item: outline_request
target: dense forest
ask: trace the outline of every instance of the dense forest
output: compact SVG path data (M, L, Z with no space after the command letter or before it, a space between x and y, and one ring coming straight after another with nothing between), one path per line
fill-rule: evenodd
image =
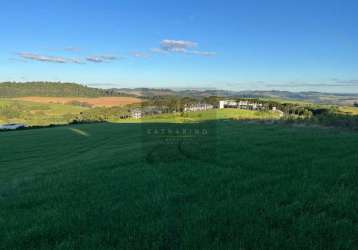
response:
M88 87L83 85L72 83L48 82L28 82L24 83L10 82L4 82L0 84L0 97L4 97L9 98L14 97L33 96L56 97L89 97L112 96L121 96L123 95L128 96L128 94L124 94L112 90L108 90Z

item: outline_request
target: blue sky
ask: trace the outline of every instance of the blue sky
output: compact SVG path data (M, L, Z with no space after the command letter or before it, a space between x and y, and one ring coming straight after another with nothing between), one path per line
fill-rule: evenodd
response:
M78 0L74 1L64 0L2 0L0 4L0 81L28 81L33 80L68 81L103 87L159 87L182 88L210 88L240 90L257 89L276 89L297 91L314 90L329 92L358 92L358 2L353 0L338 1L322 0L272 0L222 1L204 0L161 1L109 0L100 1Z

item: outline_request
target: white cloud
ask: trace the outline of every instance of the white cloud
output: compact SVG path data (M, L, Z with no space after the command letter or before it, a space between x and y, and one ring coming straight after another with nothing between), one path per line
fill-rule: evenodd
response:
M24 59L29 60L39 61L41 62L60 63L64 64L66 63L70 63L81 64L82 62L78 59L68 58L57 56L50 56L37 54L26 52L21 52L17 55Z
M106 60L103 60L103 59L99 57L89 56L90 57L86 57L86 60L90 62L98 63L102 63Z
M86 60L90 62L98 63L102 63L111 61L119 59L117 56L111 55L99 55L97 56L90 56L86 57Z
M102 55L98 56L98 57L104 60L115 60L120 59L116 56L112 55Z
M162 40L160 44L161 49L162 49L166 51L177 52L184 52L188 50L189 49L195 48L198 46L197 43L191 41L179 40L174 40L164 39L166 40Z
M209 56L214 56L217 54L214 52L196 50L197 46L198 48L198 43L191 41L179 40L175 40L165 39L160 42L160 47L151 49L152 52L155 53L165 54L170 53L179 53L193 55L211 57Z
M26 52L20 52L16 54L24 60L27 61L31 60L34 61L53 63L57 63L64 64L69 63L78 64L82 64L86 63L84 61L96 63L101 63L113 61L118 59L120 58L114 55L108 55L88 56L83 59L67 57L59 56L51 56Z

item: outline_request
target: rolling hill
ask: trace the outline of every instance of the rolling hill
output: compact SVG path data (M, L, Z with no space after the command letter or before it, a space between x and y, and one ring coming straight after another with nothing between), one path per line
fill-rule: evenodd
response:
M95 88L73 83L39 82L28 82L24 83L8 82L0 83L0 97L7 98L32 96L47 97L97 97L122 96L148 98L159 96L166 96L189 97L200 98L213 96L243 98L264 98L290 100L327 104L346 105L351 106L353 103L358 102L358 94L341 94L331 93L309 92L299 92L279 91L275 90L269 91L238 91L203 89L191 89L177 90L165 88L164 89L148 88L117 88L107 89Z
M120 89L112 89L113 92L117 92L125 94L143 97L166 96L194 97L199 98L214 96L242 98L263 98L287 100L300 101L325 104L346 105L353 105L356 101L358 104L358 94L344 94L332 93L310 92L294 92L273 90L271 91L244 91L214 90L211 89L207 90L204 89L200 90L196 89L192 90L182 90L164 89L142 88L129 89L127 88L122 88Z

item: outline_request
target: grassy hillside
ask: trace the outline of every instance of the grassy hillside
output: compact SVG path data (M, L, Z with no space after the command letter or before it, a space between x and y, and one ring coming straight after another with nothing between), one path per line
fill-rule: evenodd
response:
M352 107L342 106L344 107L339 107L338 111L345 113L347 113L353 115L358 115L358 107Z
M30 126L35 125L65 124L71 121L82 112L85 118L91 118L95 119L99 117L114 122L128 123L151 122L163 122L174 123L195 122L221 119L254 120L269 119L278 119L279 115L274 112L263 112L234 109L216 110L211 110L202 112L166 114L150 116L146 116L141 119L127 119L123 120L119 119L119 114L127 112L128 108L124 107L104 108L99 108L93 109L81 106L56 104L51 103L45 104L9 99L0 99L0 123L23 123Z
M69 122L77 115L81 112L88 109L84 107L70 105L52 104L40 104L31 102L10 100L10 99L0 99L0 123L23 123L27 125L39 125L60 124L64 124Z
M88 97L111 96L116 96L121 95L120 93L102 89L92 88L83 85L72 83L66 83L44 82L29 82L23 83L9 82L0 83L0 97L13 97L34 96L57 97Z
M233 121L195 124L98 124L7 132L0 133L0 249L214 249L358 249L358 219L356 210L358 206L357 163L358 134L336 130L245 124ZM162 144L173 136L154 135L147 132L157 129L198 129L207 128L208 134L194 138L176 137L177 143Z

